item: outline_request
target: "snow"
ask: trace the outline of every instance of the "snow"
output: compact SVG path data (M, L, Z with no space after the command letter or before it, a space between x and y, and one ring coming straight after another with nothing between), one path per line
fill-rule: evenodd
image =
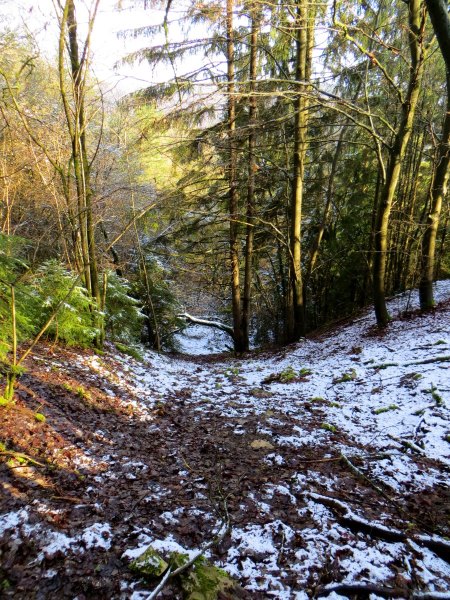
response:
M450 355L450 311L393 321L383 335L378 334L370 311L327 336L306 339L277 355L261 355L255 358L203 361L146 352L143 364L123 355L113 357L120 367L113 370L99 357L79 356L80 368L101 378L110 397L116 385L128 393L128 400L117 400L132 408L134 417L145 422L149 433L158 425L152 412L157 406L171 406L182 398L191 418L207 424L209 416L219 414L223 424L241 440L248 438L248 450L269 471L287 469L293 448L298 462L313 463L316 455L319 461L336 460L344 453L352 462L361 457L363 474L393 498L406 491L419 494L438 486L449 488L444 474L450 465L450 362L423 362ZM450 587L450 565L428 548L411 539L404 542L386 542L339 525L334 511L319 501L330 496L348 517L364 520L362 503L351 512L348 499L339 495L339 479L331 469L325 474L316 472L312 463L309 473L294 472L287 481L271 483L270 478L256 490L250 491L242 510L248 513L248 523L232 524L231 545L216 563L238 579L247 590L261 592L268 598L304 600L308 586L321 584L321 574L332 562L338 582L391 582L398 573L414 589L417 584L435 593L444 592ZM149 529L138 531L122 557L130 560L140 555L150 545L163 555L175 551L194 555L198 550L169 532L187 514L203 516L205 522L214 521L213 515L197 510L195 501L205 497L198 489L190 507L176 507L176 496L160 482L149 480L143 503L171 500L172 510L160 509L165 536ZM115 531L110 523L94 523L72 537L39 525L28 525L30 513L23 510L0 516L0 532L27 526L30 537L40 533L40 557L70 550L81 552L92 547L110 550ZM191 327L179 342L186 354L209 354L225 348L226 333L219 341L211 329ZM115 454L92 457L80 452L78 464L97 470L99 483L110 476ZM389 309L394 317L419 305L416 291L390 300ZM149 468L143 462L122 456L120 460L130 483ZM264 383L272 375L309 368L311 373L292 382ZM450 280L436 285L436 300L450 299ZM290 520L271 512L273 499L281 497ZM382 512L372 522L391 531L395 529ZM271 443L274 449L251 447L256 435ZM192 481L192 474L184 469L178 472L180 483ZM283 564L284 547L292 545L289 564ZM127 589L131 598L145 598L141 591ZM107 441L105 432L98 428L94 435L101 441ZM331 591L327 598L337 600L343 597ZM252 522L255 511L263 522ZM292 573L296 582L292 587L284 581L292 581Z
M70 549L79 552L84 552L85 548L88 549L96 547L108 550L111 546L113 536L111 526L106 523L96 523L83 529L80 534L73 536L69 536L62 532L52 529L46 522L30 524L30 511L27 509L22 509L18 511L13 511L4 515L0 516L0 534L10 529L14 529L16 537L19 538L19 526L20 528L20 534L29 539L37 540L39 547L38 561L41 562L46 558L51 558L58 553L65 553ZM43 512L43 505L38 506L38 512Z

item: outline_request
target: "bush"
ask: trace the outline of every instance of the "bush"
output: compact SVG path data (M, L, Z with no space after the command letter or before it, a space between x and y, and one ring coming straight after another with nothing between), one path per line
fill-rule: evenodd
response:
M139 302L131 296L131 290L127 281L113 272L109 272L107 282L105 314L106 323L105 324L106 330L112 340L122 342L126 344L132 343L140 340L145 315L141 311Z
M38 323L39 330L47 321L60 303L63 302L46 333L52 337L63 341L69 345L90 346L99 332L93 324L96 319L96 309L92 300L85 289L81 284L74 285L76 276L55 260L50 260L42 265L35 274L34 287L41 308Z

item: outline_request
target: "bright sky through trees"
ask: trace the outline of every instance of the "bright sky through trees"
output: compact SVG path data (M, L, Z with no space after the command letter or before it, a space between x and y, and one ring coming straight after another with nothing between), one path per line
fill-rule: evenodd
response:
M164 17L164 11L153 8L144 9L143 3L122 2L119 8L117 0L101 0L92 39L93 61L94 72L107 89L118 86L119 93L131 91L147 85L151 81L160 81L166 79L164 71L154 71L146 64L128 66L118 64L124 56L140 48L143 44L142 39L131 37L120 33L146 25L161 23ZM26 28L36 39L40 49L51 59L55 54L58 40L57 25L53 0L3 0L3 18L12 27ZM91 3L86 0L77 4L77 17L81 28L87 24L87 11ZM160 42L165 42L162 35Z

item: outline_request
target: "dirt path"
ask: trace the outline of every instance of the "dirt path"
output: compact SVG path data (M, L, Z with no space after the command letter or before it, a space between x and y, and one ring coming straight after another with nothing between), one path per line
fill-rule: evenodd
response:
M411 597L422 590L443 591L450 588L450 548L442 538L450 535L448 472L446 464L394 443L390 449L381 453L374 432L362 426L360 438L328 423L335 399L313 398L303 385L310 375L299 370L280 388L280 373L288 373L280 355L263 371L260 363L155 359L152 364L58 350L41 347L20 382L16 406L2 409L1 440L4 444L0 475L3 492L0 501L0 588L5 598L96 598L142 598L155 584L139 580L128 568L130 557L152 542L162 551L179 546L192 550L211 538L220 520L227 514L232 532L211 553L211 560L235 576L244 589L239 598L289 598L328 597L334 588L345 597L368 597L371 587L379 597ZM181 598L177 586L168 586L160 597ZM13 451L26 454L44 467L4 453ZM399 474L399 463L405 457L409 476ZM433 473L432 486L417 483L428 473ZM45 413L46 422L36 421L36 413ZM345 393L335 389L333 398ZM433 546L432 534L440 538Z

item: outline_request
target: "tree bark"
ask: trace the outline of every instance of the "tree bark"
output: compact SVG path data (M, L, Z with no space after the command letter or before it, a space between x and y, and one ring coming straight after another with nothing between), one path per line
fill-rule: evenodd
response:
M256 87L257 67L257 48L259 25L259 21L255 6L252 6L250 46L249 85L249 119L248 150L248 172L246 230L245 263L244 272L243 304L242 305L242 331L245 350L249 351L249 335L251 311L251 302L253 263L254 235L255 187L255 179L257 168L255 156L256 142L256 132L257 102L255 94Z
M294 103L295 116L294 121L294 139L293 158L292 191L290 213L290 238L289 242L290 288L288 295L287 334L287 342L295 342L306 333L305 312L303 297L302 258L301 230L302 226L302 207L303 203L305 162L308 145L307 134L309 101L306 88L296 95ZM296 81L305 83L310 80L312 51L314 34L315 9L302 2L297 2L295 26L296 46Z
M79 234L81 251L82 273L85 286L98 308L101 303L101 293L98 272L94 222L92 205L91 166L88 157L88 152L86 136L85 85L90 36L98 6L100 0L95 1L93 14L89 19L87 39L81 57L78 44L78 26L76 17L74 0L66 0L63 10L60 27L59 54L59 72L60 88L72 150L71 156L77 196ZM64 55L66 44L66 28L67 30L67 46L70 63L70 73L73 97L73 106L71 108L66 88L64 60ZM99 332L97 345L101 347L103 338L103 325L101 320L97 315L94 319Z
M227 0L226 9L226 36L227 70L228 118L228 162L227 169L229 192L230 246L231 281L233 325L234 333L234 347L236 352L242 352L246 350L246 345L242 329L242 321L240 279L238 225L239 216L238 211L237 172L236 129L235 67L235 56L233 22L233 14L234 4L233 0Z
M422 243L421 266L421 279L419 288L420 304L422 311L434 307L433 284L435 273L436 240L443 200L446 196L448 183L450 156L450 19L448 13L447 2L443 0L426 0L430 16L446 66L447 102L441 137L438 148L438 159L431 192L430 207L425 231Z
M424 29L425 17L421 0L411 0L408 5L409 15L409 36L411 59L410 79L406 96L403 102L401 122L389 155L386 177L377 212L374 242L373 285L374 305L377 323L380 328L386 327L390 319L386 304L386 290L385 286L388 244L389 220L392 207L398 184L404 156L411 133L422 80L425 52L422 38Z

